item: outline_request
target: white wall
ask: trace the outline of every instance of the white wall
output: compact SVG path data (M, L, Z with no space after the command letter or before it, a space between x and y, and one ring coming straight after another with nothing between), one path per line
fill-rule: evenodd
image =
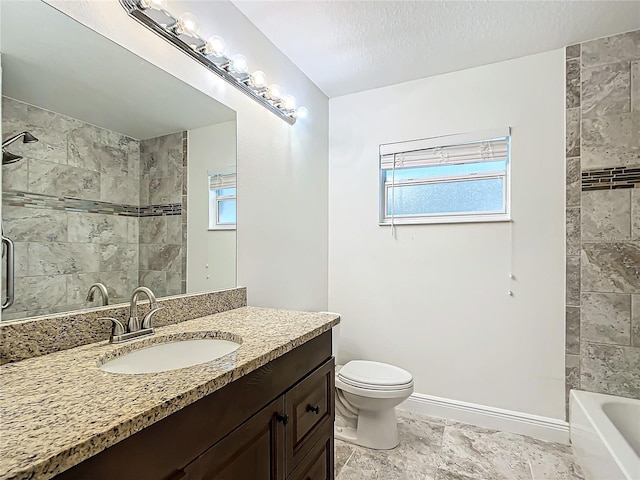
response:
M5 290L5 278L6 272L5 257L0 257L0 261L2 262L2 266L0 266L1 271L3 272L1 276L2 280L0 283L2 290ZM0 63L0 94L2 91L2 73L1 60ZM3 292L0 296L0 302L4 303L6 296ZM4 138L4 135L2 131L1 121L0 123L0 138ZM2 184L2 169L0 165L0 187ZM0 120L2 117L2 103L0 100ZM2 202L0 202L0 220L2 217ZM2 319L2 311L0 308L0 322ZM0 40L0 52L1 50L1 42ZM0 248L4 249L4 246L0 247Z
M389 362L408 369L415 376L415 392L561 419L564 415L564 53L560 50L350 95L330 100L329 310L342 313L340 361L361 358ZM378 226L378 145L383 143L512 126L512 223L490 223L399 226L394 240L389 227ZM516 281L507 279L512 271Z
M188 131L188 165L187 254L187 292L191 293L195 292L216 290L233 287L236 283L236 230L209 230L209 175L215 173L233 173L236 169L236 121L213 125Z
M131 19L117 2L46 0L51 5L237 111L238 209L238 285L247 286L250 305L315 310L325 310L327 303L327 224L328 213L327 190L328 101L326 97L229 2L171 1L170 8L176 12L192 11L201 21L201 33L206 36L217 34L225 38L232 52L243 52L248 58L251 70L260 69L267 73L270 82L282 84L284 90L293 94L310 112L309 118L291 127L245 95Z

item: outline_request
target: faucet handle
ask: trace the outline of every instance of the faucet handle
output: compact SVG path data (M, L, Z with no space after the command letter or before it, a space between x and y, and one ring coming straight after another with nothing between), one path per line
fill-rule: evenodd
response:
M97 319L100 320L108 320L112 322L112 326L111 335L112 337L120 335L122 335L127 332L126 331L125 327L122 322L114 318L108 317L101 317Z
M143 329L152 328L152 317L159 311L166 308L167 307L159 307L157 306L153 308L145 315L144 316L142 322L142 327Z

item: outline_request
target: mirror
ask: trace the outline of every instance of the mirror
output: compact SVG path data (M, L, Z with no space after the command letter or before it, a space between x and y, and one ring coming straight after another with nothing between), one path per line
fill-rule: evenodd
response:
M2 188L2 215L4 234L14 242L15 283L13 304L2 311L2 321L101 306L99 291L92 301L86 299L90 285L99 282L107 286L110 304L129 302L134 287L145 285L161 296L234 287L236 283L235 198L236 112L42 2L1 1L2 142L21 132L30 132L3 147ZM3 248L3 303L7 288L7 248Z

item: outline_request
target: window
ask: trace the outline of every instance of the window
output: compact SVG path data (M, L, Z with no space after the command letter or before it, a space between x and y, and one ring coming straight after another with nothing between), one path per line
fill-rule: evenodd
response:
M510 129L474 134L465 134L380 145L380 225L492 221L509 220L509 177Z
M237 191L235 174L213 174L209 176L209 230L232 229L236 229L236 195Z

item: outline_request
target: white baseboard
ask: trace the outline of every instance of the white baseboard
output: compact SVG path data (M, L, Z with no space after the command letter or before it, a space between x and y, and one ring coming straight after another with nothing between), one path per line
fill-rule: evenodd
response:
M528 436L547 441L569 444L569 425L566 421L476 404L427 395L414 393L404 402L398 408L406 411L424 414L445 419Z

